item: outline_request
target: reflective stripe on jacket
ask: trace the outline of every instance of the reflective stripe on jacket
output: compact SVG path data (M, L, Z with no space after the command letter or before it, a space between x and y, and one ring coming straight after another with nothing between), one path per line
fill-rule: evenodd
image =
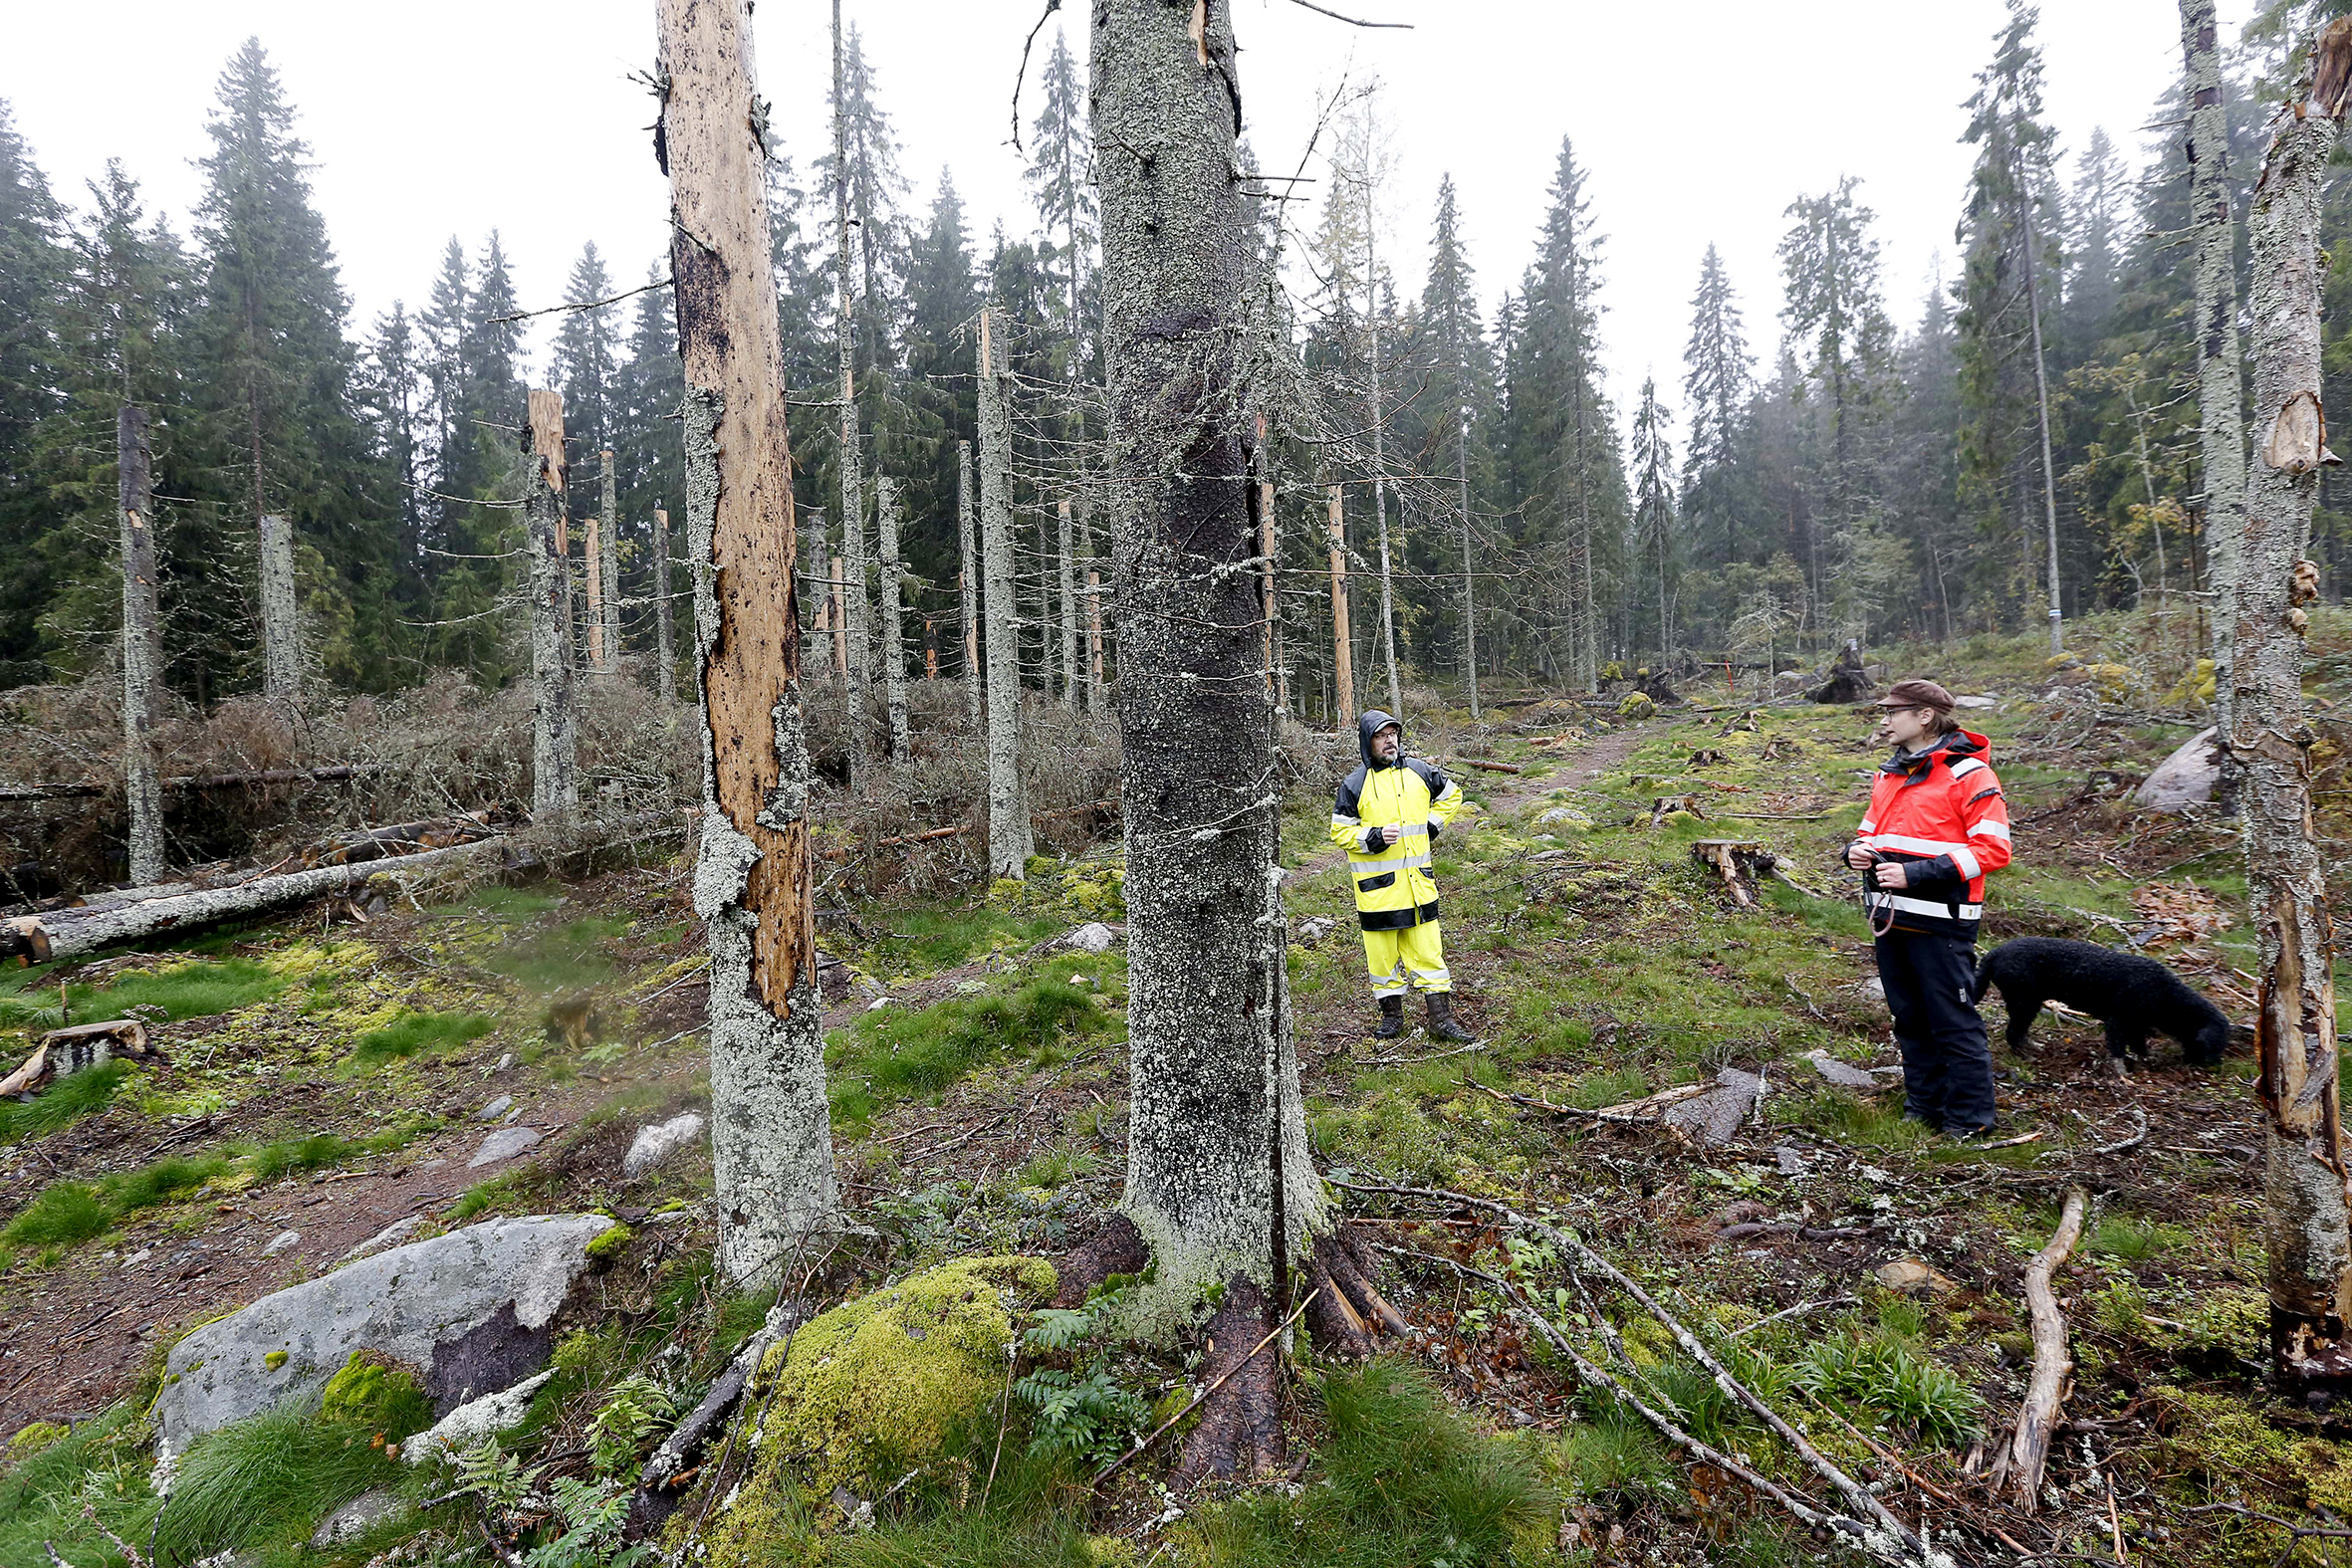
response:
M1987 761L1989 742L1981 735L1959 730L1941 737L1920 754L1897 753L1875 776L1870 804L1857 828L1857 842L1905 865L1908 879L1903 889L1867 888L1865 903L1882 923L1891 915L1896 929L1974 939L1982 917L1986 874L2006 865L2011 857L2010 825L2000 783Z
M1346 849L1360 923L1365 930L1395 930L1438 920L1437 889L1429 871L1433 841L1461 807L1465 791L1426 760L1402 756L1394 765L1370 759L1370 737L1392 720L1375 710L1361 721L1372 727L1359 737L1367 762L1352 772L1336 791L1330 829L1331 841ZM1394 844L1382 843L1381 829L1392 823L1403 829Z

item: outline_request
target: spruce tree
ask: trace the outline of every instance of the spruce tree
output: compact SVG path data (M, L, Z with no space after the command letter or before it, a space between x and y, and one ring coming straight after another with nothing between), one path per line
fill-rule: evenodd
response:
M1400 417L1421 426L1417 438L1409 424L1404 432L1417 452L1416 471L1447 477L1440 514L1451 512L1459 549L1462 610L1454 639L1475 713L1477 690L1473 654L1477 637L1474 541L1476 501L1489 493L1494 480L1490 434L1495 416L1496 366L1477 305L1475 274L1462 241L1456 188L1450 173L1440 178L1429 266L1406 369L1417 390Z
M308 644L331 676L351 680L374 665L354 650L341 618L353 605L383 542L379 491L352 393L356 354L342 333L348 306L323 220L311 204L306 143L293 134L295 112L259 40L250 38L232 57L218 81L216 106L206 127L213 150L199 161L206 189L197 209L202 282L193 372L219 467L237 472L244 526L250 532L267 515L287 518L297 561L325 569L301 610L325 610L332 624L313 626ZM217 555L197 568L216 575L255 560L253 548L222 537ZM223 629L215 658L252 639ZM256 682L260 669L248 656L231 677ZM224 579L216 604L242 599ZM279 636L302 636L292 624L280 623Z
M1686 524L1697 560L1717 567L1742 557L1738 504L1740 441L1746 408L1754 385L1754 361L1746 341L1742 312L1715 244L1710 243L1703 257L1698 285L1693 297L1691 334L1685 351L1684 391L1689 423L1683 471L1683 504Z
M1671 659L1674 648L1673 599L1680 566L1671 446L1664 430L1670 412L1659 403L1654 375L1645 378L1632 431L1632 458L1635 480L1634 557L1654 587L1656 647L1661 659Z
M37 616L53 585L33 548L49 523L48 504L34 471L20 456L28 450L34 429L61 406L53 310L70 263L65 244L64 214L15 124L9 102L0 99L0 552L12 564L0 577L0 682L15 684L39 678Z
M1800 355L1801 379L1790 389L1816 412L1808 428L1814 445L1808 467L1814 495L1813 524L1804 532L1804 558L1813 603L1826 603L1829 582L1875 499L1874 455L1886 404L1896 391L1892 378L1893 333L1881 300L1874 213L1853 199L1857 179L1847 176L1823 196L1801 196L1785 210L1792 223L1779 245L1784 291L1782 325L1790 346Z

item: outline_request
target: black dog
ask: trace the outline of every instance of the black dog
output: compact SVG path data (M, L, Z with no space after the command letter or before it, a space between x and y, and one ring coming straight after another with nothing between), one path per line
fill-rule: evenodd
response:
M1974 1000L1982 1001L1990 986L1998 986L2009 1011L2005 1037L2012 1050L2021 1047L2031 1024L2045 1003L2053 1000L2103 1020L2109 1053L2119 1068L2128 1052L2145 1057L2151 1030L2170 1035L2182 1043L2187 1064L2214 1066L2234 1033L2227 1017L2164 964L2085 942L2045 938L2020 938L2001 944L1981 961L1973 985Z

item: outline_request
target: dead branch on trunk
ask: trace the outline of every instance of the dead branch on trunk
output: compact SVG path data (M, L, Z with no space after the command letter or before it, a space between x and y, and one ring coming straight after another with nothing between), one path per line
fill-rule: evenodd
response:
M2072 1367L2065 1323L2052 1287L2052 1274L2073 1249L2082 1230L2087 1199L2081 1187L2068 1192L2055 1232L2025 1270L2024 1291L2030 1309L2034 1357L2032 1377L2009 1444L1996 1464L1991 1480L1998 1491L2007 1478L2016 1501L2026 1512L2034 1512L2058 1411Z

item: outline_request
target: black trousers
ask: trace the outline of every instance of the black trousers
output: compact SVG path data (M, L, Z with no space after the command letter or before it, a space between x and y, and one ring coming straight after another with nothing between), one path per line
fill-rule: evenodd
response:
M1975 944L1966 938L1894 931L1875 939L1876 958L1904 1067L1907 1114L1954 1134L1990 1127L1995 1121L1995 1091L1987 1029L1971 996L1975 967Z

